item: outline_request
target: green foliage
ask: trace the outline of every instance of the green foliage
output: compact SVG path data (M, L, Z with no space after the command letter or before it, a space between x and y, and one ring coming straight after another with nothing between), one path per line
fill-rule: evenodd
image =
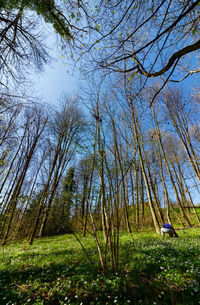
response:
M66 177L63 183L62 196L64 201L68 204L72 204L73 199L73 195L75 191L75 187L74 172L74 168L70 168L67 173Z
M36 12L36 14L43 17L45 21L46 22L52 24L56 32L60 34L62 38L63 37L67 39L71 38L71 35L69 29L68 22L57 8L54 0L48 0L44 1L36 0L10 0L6 1L0 1L0 10L4 10L8 12L8 13L12 10L19 10L20 17L21 16L23 16L23 12L27 9Z
M70 210L72 206L74 196L75 188L74 172L74 168L70 168L67 173L65 180L63 182L61 197L61 201L63 205L64 205L67 210L68 215L70 214Z
M49 218L45 229L45 235L50 235L63 234L71 232L70 221L71 211L74 197L75 187L74 172L74 168L70 168L67 173L62 185L62 187L61 196L55 196L53 203L53 206L50 212Z
M200 251L199 228L180 232L180 239L163 238L153 233L147 233L130 235L120 234L120 269L118 273L102 273L98 263L98 254L92 237L83 238L79 236L82 243L91 258L92 263L87 260L82 249L71 234L63 236L40 239L31 247L24 244L13 244L1 249L0 256L2 264L0 266L0 293L1 305L8 304L21 304L25 305L32 304L92 304L140 304L144 305L149 304L156 305L174 304L191 305L200 302L199 290L200 276Z

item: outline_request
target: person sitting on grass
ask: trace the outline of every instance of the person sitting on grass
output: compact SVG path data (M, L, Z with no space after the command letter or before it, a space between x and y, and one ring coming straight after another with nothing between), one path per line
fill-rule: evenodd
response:
M170 224L166 223L165 222L162 226L161 231L161 235L164 236L166 232L168 234L169 234L170 237L178 237L178 235L175 231L175 230Z

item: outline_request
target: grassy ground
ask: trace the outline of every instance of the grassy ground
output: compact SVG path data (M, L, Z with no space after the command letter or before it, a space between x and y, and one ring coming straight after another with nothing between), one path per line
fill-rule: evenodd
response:
M25 243L11 244L0 248L0 305L10 304L48 304L52 305L77 304L131 304L140 305L172 304L181 305L200 304L200 229L191 229L189 230L179 230L179 239L158 236L154 233L135 233L130 235L122 234L120 240L121 245L120 262L120 269L118 273L108 273L104 275L99 268L97 252L91 237L81 238L93 263L88 261L81 247L73 235L67 235L37 240L31 248Z

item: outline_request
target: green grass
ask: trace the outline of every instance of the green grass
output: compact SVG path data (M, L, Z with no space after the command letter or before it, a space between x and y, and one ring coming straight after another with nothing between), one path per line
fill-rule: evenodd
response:
M0 305L10 305L19 304L47 304L51 305L78 304L142 304L157 305L172 304L181 305L200 304L200 229L179 230L180 239L157 236L154 232L129 234L121 233L120 240L120 271L114 274L109 271L105 276L99 267L97 250L91 237L80 238L88 252L89 256L93 263L88 260L79 244L73 235L68 235L46 238L38 240L31 247L24 243L10 244L0 249Z

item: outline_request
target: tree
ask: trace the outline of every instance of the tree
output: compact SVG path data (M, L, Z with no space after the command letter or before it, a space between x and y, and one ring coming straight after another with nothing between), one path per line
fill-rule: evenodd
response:
M6 1L2 0L0 3L0 60L1 73L0 90L3 100L9 94L14 82L16 90L27 78L27 72L31 71L35 68L40 71L45 63L49 62L50 60L45 43L45 35L44 22L53 26L54 31L58 34L61 40L65 41L68 45L74 41L76 34L85 30L82 28L78 28L76 24L80 18L77 5L72 5L71 2L62 3L60 6L57 1L51 0L42 1L34 0L33 1L27 0L10 0Z
M70 167L67 172L65 177L62 182L61 191L57 190L56 194L54 194L53 198L54 199L50 198L52 202L51 205L51 209L45 210L41 224L39 236L45 235L58 234L65 234L71 232L71 214L73 206L74 200L75 187L74 172L74 168ZM46 213L48 210L48 216Z
M60 203L62 207L62 212L60 221L62 224L61 226L65 228L65 232L67 228L67 231L71 230L70 229L70 223L69 225L71 210L73 206L74 197L75 189L75 185L74 174L75 170L73 167L68 170L65 178L62 184L62 190L61 194Z
M14 180L13 186L11 189L8 199L9 199L6 207L6 211L5 215L8 219L2 243L5 244L7 240L11 227L11 226L20 196L23 185L32 160L36 152L38 143L45 128L47 123L47 118L44 114L41 108L36 106L27 110L25 114L26 119L25 124L25 128L26 138L22 135L23 140L25 139L24 151L22 150L21 166L16 180Z
M195 174L199 181L200 183L200 168L198 156L195 148L193 145L189 124L191 124L190 119L190 108L188 104L185 100L183 96L183 93L178 88L174 89L173 90L169 88L165 93L164 95L164 99L166 106L168 114L177 133L182 143L188 157L190 163L193 169ZM198 108L194 111L199 111L199 107L196 107Z
M91 53L95 52L96 63L103 68L125 73L138 73L147 77L155 77L163 75L167 72L167 79L169 79L181 58L190 53L196 51L200 48L200 40L198 40L199 23L198 21L199 1L177 1L165 0L143 2L138 0L130 1L126 0L122 1L115 0L111 2L105 0L95 6L93 10L91 8L93 20L93 29L94 33L92 42L89 43L88 49ZM188 71L188 75L194 73L194 71ZM195 72L200 72L199 67ZM98 50L100 51L98 56Z
M93 162L93 156L91 155L87 155L87 156L81 159L77 166L76 171L76 192L78 192L78 196L80 201L80 220L83 227L83 236L87 235L86 234L87 225L88 221L89 207L87 198L89 197L88 190L89 192L89 184L92 173L92 169L91 166Z
M52 146L52 155L49 161L49 167L41 198L38 207L37 214L30 237L29 243L32 244L33 243L40 220L41 214L43 210L45 201L47 198L48 202L44 216L45 218L48 217L48 213L52 203L52 201L56 193L56 190L64 172L66 166L77 148L79 139L83 125L82 115L79 108L77 104L77 100L64 97L59 110L55 112L54 116L50 124L50 132L52 133L50 138L50 142ZM43 218L42 224L46 222L46 219Z
M13 82L19 85L24 79L27 71L36 66L40 70L44 63L48 61L48 56L43 43L44 38L37 27L38 23L37 19L31 14L24 13L23 1L10 1L4 1L4 6L0 6L0 22L1 26L0 37L0 47L1 53L0 57L1 73L1 93L4 93L4 88L10 90L11 85L13 85ZM17 6L17 2L21 3Z
M23 23L26 18L29 22L30 12L33 12L44 19L46 23L52 24L55 30L61 38L63 43L63 47L68 51L69 42L74 42L74 50L80 50L79 55L83 56L89 52L90 62L96 62L96 67L117 72L129 74L132 79L137 74L146 77L142 80L144 86L147 78L162 76L163 80L163 85L168 81L177 69L177 65L181 65L181 59L193 52L198 51L200 47L200 42L198 35L200 27L198 17L199 0L193 1L160 0L145 2L138 0L109 1L104 0L94 4L83 1L66 1L59 5L55 0L39 1L18 0L10 1L1 1L0 7L2 14L1 18L4 28L0 35L2 39L7 47L11 46L10 51L14 52L16 47L15 41L21 32L22 37L25 30L18 27ZM200 71L199 67L192 60L188 67L183 70L183 79L192 74ZM29 41L30 36L24 36L25 41ZM7 34L12 30L12 35ZM29 48L34 46L29 43ZM84 62L87 68L88 63Z
M45 22L50 23L52 24L56 32L57 32L63 37L67 37L65 38L69 39L71 35L70 33L69 26L70 26L69 21L63 14L61 9L59 9L59 7L55 2L54 0L41 1L35 0L9 0L7 1L1 1L0 6L0 10L2 10L9 15L10 15L12 11L17 11L17 19L14 20L13 23L16 23L18 18L22 21L28 10L30 11L34 11L37 15L41 16L44 18ZM8 23L8 19L1 17L1 21ZM5 31L3 32L7 31L7 27Z

